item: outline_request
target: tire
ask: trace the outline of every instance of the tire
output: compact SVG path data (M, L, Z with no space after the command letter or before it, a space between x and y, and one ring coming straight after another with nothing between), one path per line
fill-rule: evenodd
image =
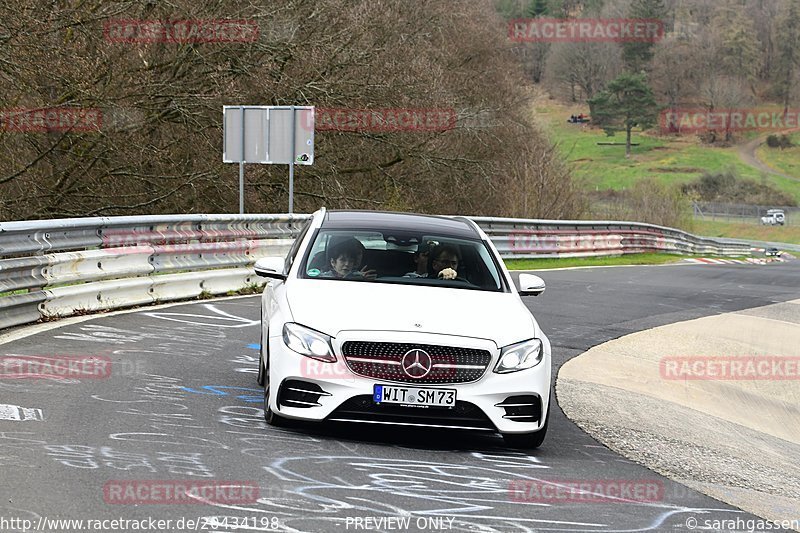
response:
M263 327L262 329L261 336L260 353L258 374L257 381L258 385L265 386L266 380L264 365L265 358L264 355L264 342Z
M272 411L269 405L269 384L267 383L264 393L264 403L263 407L265 420L267 424L276 427L289 427L291 424L290 420L277 414Z
M512 448L525 449L534 449L538 448L543 444L547 431L549 423L550 403L548 403L548 408L544 425L540 430L532 433L520 434L502 434L503 438L506 445Z
M289 427L292 422L288 419L280 416L272 411L269 405L269 399L270 387L268 371L268 367L265 369L263 364L261 364L259 374L260 384L265 386L264 393L264 400L263 404L264 418L267 424L276 427ZM261 359L264 359L263 347L262 343L262 350ZM268 352L266 361L268 361Z

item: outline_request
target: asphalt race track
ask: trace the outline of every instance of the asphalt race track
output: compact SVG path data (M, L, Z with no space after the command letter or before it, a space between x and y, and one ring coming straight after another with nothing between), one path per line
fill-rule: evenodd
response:
M670 481L604 448L566 419L554 405L548 436L541 450L522 452L506 449L500 436L467 433L351 426L317 426L281 429L266 426L261 415L262 393L257 384L259 297L200 302L91 319L14 341L0 350L4 356L101 356L113 360L112 373L93 379L0 379L0 413L15 406L27 409L21 420L0 420L0 531L22 531L22 519L45 531L75 531L78 527L45 527L49 520L152 519L173 521L158 531L382 531L405 530L405 522L378 522L385 517L407 517L409 531L687 531L686 520L756 518ZM633 332L678 321L800 298L800 261L776 265L663 266L567 270L540 273L548 285L545 295L525 299L552 340L555 368L594 345ZM614 483L657 488L656 497L580 498L563 494L538 497L509 490L513 487L542 487L541 480L564 484L580 482L607 487ZM245 483L245 491L225 491L188 503L163 503L169 496L149 494L161 503L125 500L126 487L190 481L229 487Z

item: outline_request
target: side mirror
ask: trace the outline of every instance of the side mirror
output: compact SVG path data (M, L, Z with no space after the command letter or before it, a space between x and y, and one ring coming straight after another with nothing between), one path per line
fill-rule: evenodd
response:
M530 274L523 274L525 273L519 275L519 294L522 296L537 296L544 292L546 287L544 280L538 276Z
M267 257L257 260L254 266L255 273L259 276L269 278L280 280L284 280L288 277L283 272L285 262L284 258L278 257Z

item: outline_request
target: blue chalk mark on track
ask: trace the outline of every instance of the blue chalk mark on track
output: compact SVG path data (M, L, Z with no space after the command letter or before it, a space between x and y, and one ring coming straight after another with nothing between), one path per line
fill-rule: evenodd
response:
M246 403L259 403L263 401L263 390L261 389L240 387L212 385L208 385L200 387L201 390L185 387L181 387L181 389L187 392L198 394L222 396L228 396L230 391L245 391L259 393L254 395L244 394L235 396L236 398L245 402Z

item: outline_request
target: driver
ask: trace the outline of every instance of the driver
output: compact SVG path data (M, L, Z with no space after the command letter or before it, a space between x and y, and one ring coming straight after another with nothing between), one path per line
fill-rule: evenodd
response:
M458 249L455 246L447 244L440 244L431 251L429 259L429 277L435 278L452 279L456 278L460 260Z

